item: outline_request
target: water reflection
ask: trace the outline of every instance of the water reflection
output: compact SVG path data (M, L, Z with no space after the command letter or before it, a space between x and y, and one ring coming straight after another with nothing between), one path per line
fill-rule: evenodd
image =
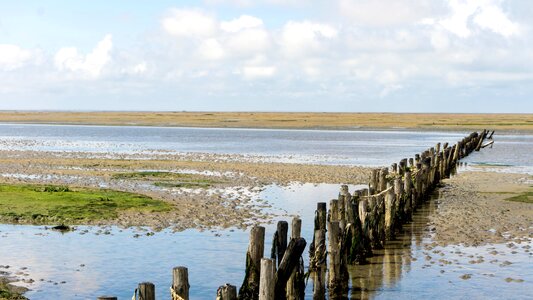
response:
M411 271L412 255L412 249L421 247L423 237L427 232L427 223L429 219L429 215L433 213L436 208L435 202L431 201L422 205L413 216L413 222L403 225L401 233L397 235L395 240L388 241L383 249L374 249L372 257L368 258L368 264L350 266L349 270L351 286L350 293L350 299L366 299L373 298L377 292L387 289L394 289L396 285L402 278L402 274Z

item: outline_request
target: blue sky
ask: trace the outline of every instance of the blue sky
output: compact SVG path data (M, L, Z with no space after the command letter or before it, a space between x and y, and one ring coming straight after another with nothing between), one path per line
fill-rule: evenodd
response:
M0 109L31 110L111 110L306 111L503 112L533 113L533 73L532 22L533 0L342 0L314 1L292 0L116 1L0 1Z

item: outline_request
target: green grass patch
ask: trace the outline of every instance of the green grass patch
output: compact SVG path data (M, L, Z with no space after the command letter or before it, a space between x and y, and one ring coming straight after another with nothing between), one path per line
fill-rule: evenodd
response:
M15 287L11 285L10 286L8 280L0 277L0 300L25 300L29 299L25 297L20 293L27 289Z
M516 196L511 197L504 200L510 201L528 203L533 203L533 191L529 191L525 192Z
M221 183L221 181L212 180L206 176L194 174L188 174L169 172L145 171L140 172L118 173L113 175L113 179L138 180L152 181L155 186L170 188L206 188L210 187L214 184Z
M115 219L120 212L130 211L135 212L162 212L171 210L171 205L163 201L153 199L145 195L109 190L103 190L83 188L72 188L57 186L0 184L0 221L18 223L45 224L55 224L59 223L70 224L82 224L92 221Z

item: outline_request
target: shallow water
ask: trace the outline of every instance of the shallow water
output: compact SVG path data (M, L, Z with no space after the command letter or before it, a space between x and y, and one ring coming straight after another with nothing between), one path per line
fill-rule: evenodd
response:
M173 153L196 152L226 154L242 154L268 157L268 161L332 164L379 165L387 165L394 161L410 156L440 142L454 143L466 135L466 132L427 132L405 131L354 131L243 129L144 127L44 125L0 124L0 150L74 151L104 153L140 153L148 156L155 153Z
M238 286L242 283L248 237L248 231L204 231L188 230L176 233L164 231L148 237L143 229L100 228L79 226L76 231L64 234L37 226L0 225L0 263L12 266L7 270L13 273L21 271L30 275L19 277L36 280L33 284L23 284L33 289L26 294L32 299L94 299L97 295L110 294L129 300L138 282L149 281L155 284L158 299L168 299L168 290L171 280L171 271L174 266L183 265L188 267L191 286L191 299L213 299L218 286L227 282ZM371 297L377 299L447 298L498 299L526 299L528 295L525 291L533 291L533 258L526 246L533 246L532 241L516 241L513 250L504 244L495 246L473 247L452 246L440 247L434 246L426 227L429 215L435 210L436 202L432 200L418 210L412 223L404 226L404 233L398 236L397 240L388 244L384 250L376 251L369 264L350 267L350 298L355 299ZM258 195L278 207L282 207L292 213L298 213L303 219L302 236L310 241L315 206L317 201L327 201L338 193L338 185L295 184L288 187L270 186ZM265 255L270 252L271 238L275 230L275 224L266 225L266 238ZM312 279L306 288L306 299L312 299ZM484 261L473 264L471 260L478 260L482 256ZM303 255L308 264L307 248ZM461 279L465 275L470 275L471 279ZM491 254L495 249L499 253ZM508 277L514 280L507 282Z
M33 289L26 295L33 299L92 299L101 294L113 294L122 299L130 298L138 282L147 281L155 282L158 299L167 299L172 267L182 265L189 267L192 299L213 299L217 287L227 282L240 286L244 275L245 254L248 241L248 231L224 230L214 232L191 230L180 232L163 231L149 237L143 229L98 228L81 226L74 232L63 234L36 226L0 225L0 265L10 265L9 273L23 272L18 277L35 280L34 284L24 284ZM83 126L18 125L0 125L0 150L75 151L117 153L144 153L148 156L153 152L202 152L264 156L273 161L318 163L327 164L386 165L424 150L438 142L455 142L465 136L466 132L356 131L221 129ZM426 245L431 245L431 237L424 236L427 217L435 206L431 203L419 211L414 223L406 227L406 234L373 257L370 265L354 267L352 298L371 296L378 299L419 298L527 298L527 291L533 291L532 281L531 253L520 247L532 243L523 241L514 254L506 251L489 259L491 250L487 247L469 248L459 246L427 250ZM316 202L327 201L337 196L339 185L294 184L285 187L269 186L256 196L272 203L275 209L284 210L289 214L299 214L303 220L302 236L310 241L314 213ZM506 172L515 171L533 174L533 135L501 135L495 134L495 146L474 153L465 160L468 169L491 168ZM265 254L269 254L271 238L275 230L275 223L267 226ZM485 256L484 262L471 264L468 255ZM445 258L453 263L440 266L439 253L445 253ZM309 281L306 295L310 299L312 282ZM460 279L465 274L472 274L470 279ZM508 249L506 245L499 245L495 248ZM505 260L512 264L500 266ZM427 254L433 258L426 260Z

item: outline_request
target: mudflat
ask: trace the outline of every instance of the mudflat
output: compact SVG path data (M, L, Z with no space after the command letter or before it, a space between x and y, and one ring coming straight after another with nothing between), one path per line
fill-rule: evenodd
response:
M441 113L321 113L299 112L54 112L0 111L0 122L52 124L126 125L155 126L200 127L236 128L280 128L303 129L375 129L400 128L446 130L470 130L483 129L533 132L533 114L463 114Z
M533 238L533 176L522 174L515 174L491 172L463 172L458 175L443 181L443 187L438 189L441 194L436 213L430 216L431 224L435 231L435 241L441 245L456 244L462 244L468 246L475 246L498 243L509 243Z
M119 155L107 153L27 151L0 151L0 186L25 201L18 204L16 212L6 197L4 205L0 200L0 220L12 223L49 224L65 223L70 225L91 224L96 225L149 226L156 230L169 227L178 231L189 228L206 229L235 227L246 228L252 224L271 221L272 213L265 211L271 205L255 198L268 184L286 185L291 182L365 184L370 176L370 169L362 167L265 162L252 157L238 155L199 153L141 155L137 154ZM69 214L65 215L62 209L55 215L52 207L70 205ZM123 199L135 198L138 205L123 205L132 202ZM95 213L89 215L82 213L85 206ZM81 196L86 197L85 201L66 201ZM94 208L113 210L100 212Z

